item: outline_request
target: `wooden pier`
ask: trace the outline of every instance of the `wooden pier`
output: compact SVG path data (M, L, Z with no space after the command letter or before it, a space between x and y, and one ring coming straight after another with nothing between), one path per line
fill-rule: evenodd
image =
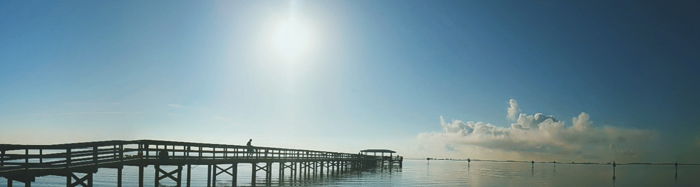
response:
M126 166L138 167L138 183L140 187L144 187L144 167L153 166L155 174L154 185L159 187L161 182L172 181L179 187L184 186L191 187L191 169L193 165L207 165L207 187L215 187L217 178L225 177L232 180L232 186L237 186L238 165L242 163L252 165L251 185L272 185L272 164L278 164L278 171L279 183L294 182L319 177L339 175L350 171L375 168L384 164L388 159L391 166L403 160L401 156L381 156L295 149L233 145L150 140L136 140L134 141L106 141L48 145L24 145L0 144L0 177L7 178L7 186L11 187L15 181L21 182L28 187L38 177L52 175L66 177L66 186L93 186L93 174L97 172L99 168L117 168L117 186L122 187L122 169ZM264 183L258 183L258 177L264 177ZM264 171L265 176L255 176L260 171ZM164 168L176 168L170 170Z
M378 167L382 168L387 168L392 169L395 167L401 168L402 166L403 161L403 157L398 155L394 156L395 151L390 150L386 149L366 149L360 151L360 154L370 156L368 155L374 156L378 158Z

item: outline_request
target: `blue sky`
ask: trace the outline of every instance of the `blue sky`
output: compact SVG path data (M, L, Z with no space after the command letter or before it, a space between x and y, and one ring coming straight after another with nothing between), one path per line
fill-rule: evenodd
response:
M506 129L512 122L505 115L511 99L516 99L525 114L544 113L572 125L571 119L586 111L595 125L658 132L660 144L700 146L699 88L697 74L700 44L699 2L587 1L574 2L542 1L240 1L103 1L5 1L0 3L0 123L3 143L36 143L112 139L137 139L146 138L235 143L241 144L250 137L262 145L331 149L350 152L367 147L394 147L399 150L409 149L418 134L441 131L440 115L447 120L484 121ZM302 59L286 59L268 43L278 25L292 15L303 21L314 43ZM348 145L342 149L333 145Z

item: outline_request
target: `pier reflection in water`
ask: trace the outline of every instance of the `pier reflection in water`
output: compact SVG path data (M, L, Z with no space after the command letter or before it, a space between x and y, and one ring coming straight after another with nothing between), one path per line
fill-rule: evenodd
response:
M679 167L678 178L674 178L675 172L674 166L651 166L641 165L617 166L617 178L614 183L609 176L613 173L609 165L572 165L560 164L536 163L533 170L530 163L471 162L467 168L467 162L430 160L429 164L426 160L404 160L403 168L390 170L386 169L378 169L352 172L334 177L319 178L291 183L285 183L281 186L568 186L691 186L700 186L700 178L696 177L700 172L700 166L689 166ZM116 177L112 169L101 169L95 176L95 186L115 187L114 181ZM65 186L65 177L46 176L37 179L33 186ZM192 186L206 186L206 166L193 167ZM238 184L242 186L250 186L250 171L250 164L239 164ZM135 180L138 176L138 170L132 167L125 167L124 172L124 186L136 186ZM153 186L153 172L146 172L146 186ZM217 181L217 186L230 186L231 179ZM277 177L273 179L273 186L280 186ZM165 186L175 185L166 182ZM278 170L275 166L272 170ZM0 183L5 181L1 178Z

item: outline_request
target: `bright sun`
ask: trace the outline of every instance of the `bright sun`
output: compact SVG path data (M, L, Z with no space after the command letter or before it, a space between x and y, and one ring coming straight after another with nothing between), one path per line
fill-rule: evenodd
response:
M276 54L286 61L300 61L309 56L314 46L314 35L310 26L301 20L293 18L287 18L277 24L274 30L272 38L272 44Z

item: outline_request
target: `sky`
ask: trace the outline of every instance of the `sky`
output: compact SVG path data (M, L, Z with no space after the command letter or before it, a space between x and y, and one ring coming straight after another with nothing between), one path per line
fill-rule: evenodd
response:
M368 1L35 1L0 1L0 143L39 144L118 139L151 139L242 144L252 137L254 145L352 152L367 148L388 148L410 157L449 157L453 158L664 161L689 161L700 156L700 77L696 72L700 67L700 3L695 1Z

